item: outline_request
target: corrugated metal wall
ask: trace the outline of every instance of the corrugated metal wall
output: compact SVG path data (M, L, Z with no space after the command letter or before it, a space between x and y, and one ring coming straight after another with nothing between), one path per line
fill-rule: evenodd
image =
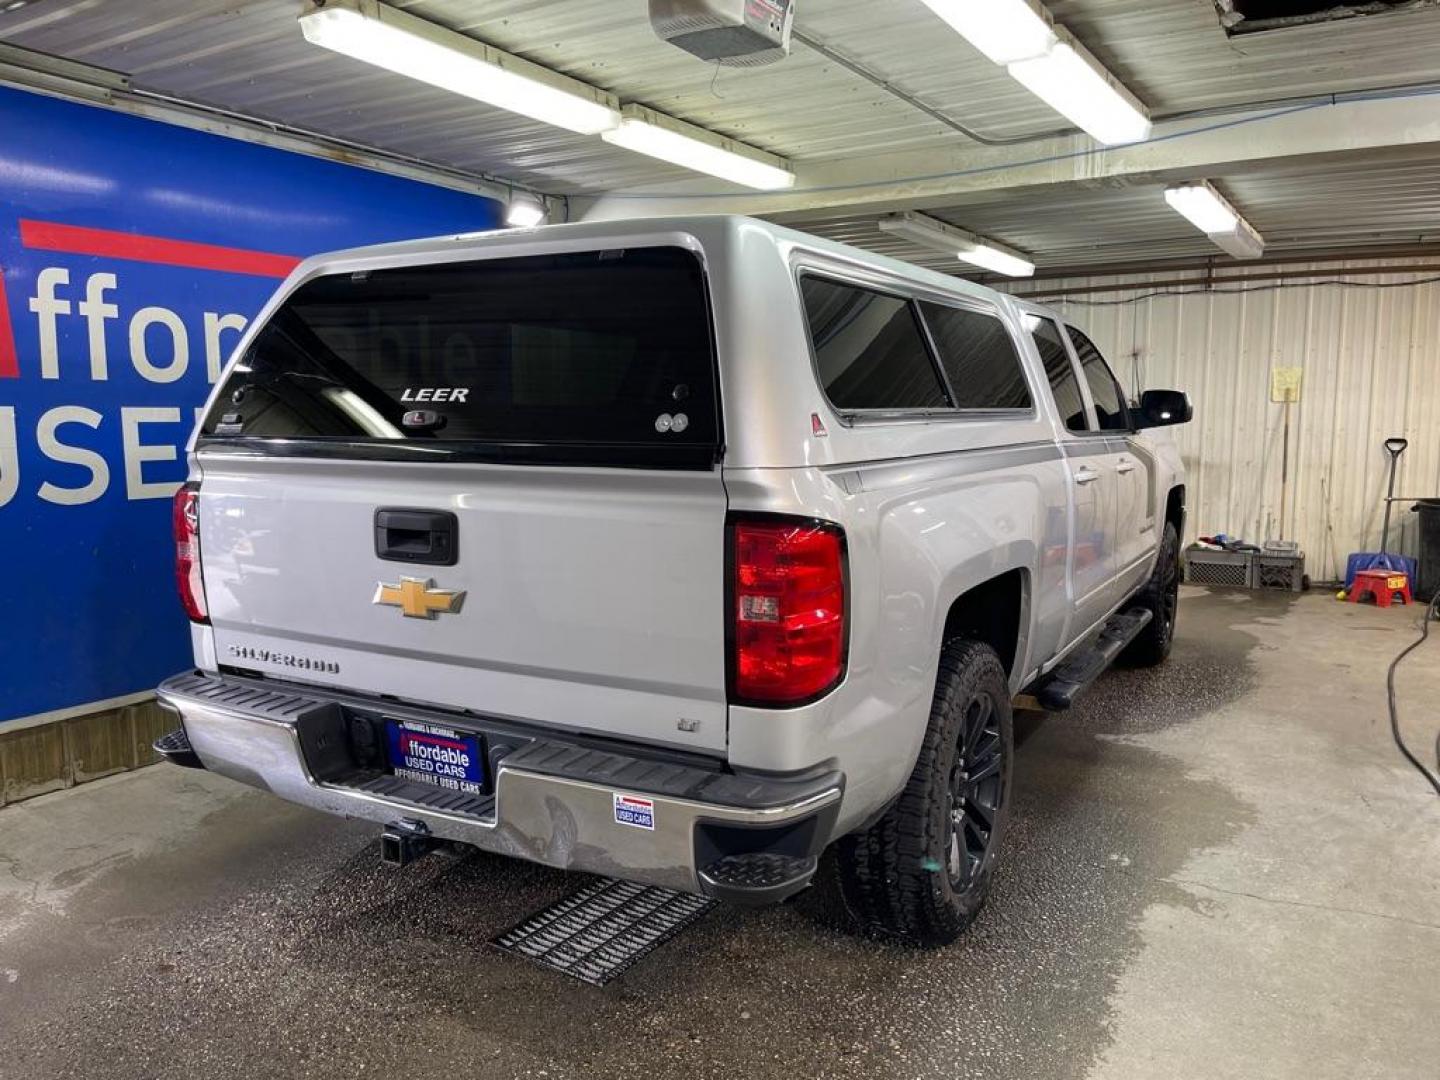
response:
M1252 282L1243 293L1200 292L1146 297L1146 282L1184 275L1066 280L1052 289L1117 283L1117 291L1050 300L1093 336L1129 390L1172 387L1189 391L1196 406L1195 422L1175 431L1189 470L1189 536L1222 532L1257 541L1280 536L1283 406L1270 401L1271 369L1286 366L1303 367L1301 399L1290 410L1290 473L1283 536L1300 541L1307 556L1307 572L1318 581L1340 578L1348 552L1379 550L1388 459L1381 445L1388 436L1405 436L1411 443L1400 461L1396 493L1440 496L1440 281L1439 262L1433 272L1349 278L1346 286L1287 281L1283 289ZM1408 504L1395 505L1390 549L1415 554L1416 526ZM1316 277L1344 277L1332 267ZM1039 284L1015 290L1034 292Z

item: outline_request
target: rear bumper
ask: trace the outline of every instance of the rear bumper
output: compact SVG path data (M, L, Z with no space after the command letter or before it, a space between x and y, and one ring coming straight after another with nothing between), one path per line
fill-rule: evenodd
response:
M552 737L505 724L275 682L192 672L167 679L156 691L161 705L178 717L193 754L209 770L324 812L386 824L400 820L421 821L433 836L538 863L749 902L777 901L806 886L835 825L844 779L834 772L787 777L745 777L691 764ZM493 794L477 797L399 780L372 762L359 761L352 732L381 718L432 722L473 731L486 739ZM615 799L622 794L653 802L653 829L616 821Z

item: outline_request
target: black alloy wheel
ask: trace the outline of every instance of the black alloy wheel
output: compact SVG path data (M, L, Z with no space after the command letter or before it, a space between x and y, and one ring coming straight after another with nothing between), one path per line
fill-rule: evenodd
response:
M1170 558L1163 561L1161 569L1160 594L1160 610L1155 614L1159 621L1161 641L1167 646L1173 636L1178 610L1180 575L1178 558Z
M951 832L947 869L952 887L958 892L968 891L974 883L989 853L1004 790L1002 774L1004 748L996 708L988 693L980 692L966 707L955 761L950 778L951 805L950 810Z

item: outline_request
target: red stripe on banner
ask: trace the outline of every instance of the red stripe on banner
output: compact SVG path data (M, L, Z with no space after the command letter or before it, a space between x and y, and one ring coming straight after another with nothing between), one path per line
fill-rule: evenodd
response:
M300 261L298 257L130 233L22 219L20 223L21 242L25 247L76 254L100 256L183 267L279 278L285 277Z
M4 280L4 269L0 266L0 378L14 378L19 376L18 363L14 341Z

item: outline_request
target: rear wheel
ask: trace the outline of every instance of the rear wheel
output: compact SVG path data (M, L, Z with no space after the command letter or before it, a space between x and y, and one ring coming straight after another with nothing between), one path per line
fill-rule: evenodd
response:
M1008 818L1012 772L1013 740L1009 687L1004 669L992 647L958 639L943 650L931 716L916 765L897 802L871 827L841 839L826 853L822 889L830 893L850 929L927 947L952 943L977 915L987 895Z
M1133 605L1152 611L1152 619L1120 656L1120 661L1127 666L1142 667L1159 665L1167 658L1171 650L1178 611L1178 595L1180 579L1179 538L1174 524L1167 521L1162 534L1156 565L1144 588L1134 597Z

